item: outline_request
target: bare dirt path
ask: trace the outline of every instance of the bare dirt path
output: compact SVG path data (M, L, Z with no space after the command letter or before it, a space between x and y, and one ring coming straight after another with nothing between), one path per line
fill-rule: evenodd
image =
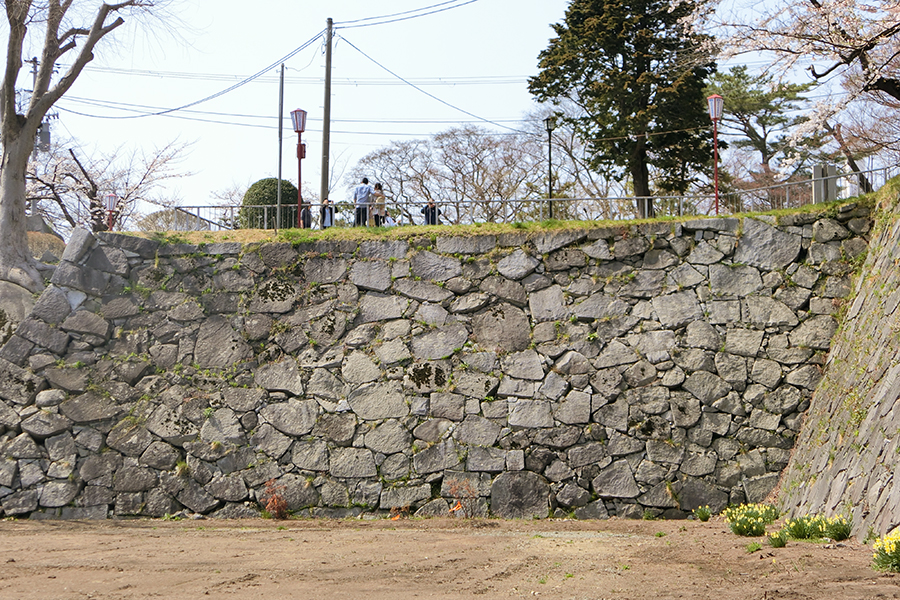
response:
M216 521L0 522L0 600L113 599L163 598L173 600L202 598L307 598L395 600L410 598L554 598L574 600L676 598L728 600L900 598L900 578L871 570L871 547L852 540L839 545L790 542L786 548L772 549L764 542L762 550L748 554L747 544L755 540L731 535L721 519L703 523L691 521L521 521L436 519L388 521Z

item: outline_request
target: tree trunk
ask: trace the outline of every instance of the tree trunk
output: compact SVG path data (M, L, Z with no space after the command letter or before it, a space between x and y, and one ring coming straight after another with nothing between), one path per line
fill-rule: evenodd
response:
M643 137L637 144L632 156L630 167L636 200L637 206L638 218L643 219L655 218L655 211L651 194L649 182L649 170L646 161Z
M0 280L6 280L21 286L33 292L41 291L44 287L42 278L36 267L36 260L32 257L28 244L25 207L26 201L26 189L25 174L27 162L33 147L33 136L23 135L26 131L14 138L5 140L0 177Z

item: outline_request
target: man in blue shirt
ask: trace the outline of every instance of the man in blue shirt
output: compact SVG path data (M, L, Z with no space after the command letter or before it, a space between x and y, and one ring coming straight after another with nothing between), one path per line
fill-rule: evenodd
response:
M374 192L373 189L369 184L367 178L363 178L361 184L355 188L353 196L355 207L355 219L354 226L366 226L368 219L368 207L372 200Z

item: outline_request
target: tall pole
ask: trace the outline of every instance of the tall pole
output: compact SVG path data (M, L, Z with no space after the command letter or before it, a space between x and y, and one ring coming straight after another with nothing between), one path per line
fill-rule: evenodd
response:
M718 217L719 211L719 187L718 164L718 155L717 132L717 125L718 119L713 119L714 131L714 178L715 200L715 212Z
M724 104L724 100L719 94L713 94L707 98L709 110L709 114L714 126L714 178L715 200L715 206L716 216L719 212L718 150L717 135L717 123L723 117Z
M278 113L278 157L277 200L276 229L279 230L282 228L281 204L282 206L282 169L283 147L283 112L284 90L284 79L285 67L282 62L280 72L279 104Z
M325 82L323 124L323 135L322 158L320 193L320 202L324 203L324 200L329 198L329 164L330 142L331 95L332 46L332 32L333 22L332 18L327 18L326 47Z
M544 121L548 135L548 206L549 208L548 213L549 219L553 219L553 204L552 200L553 196L552 173L552 132L555 127L555 117L551 115L544 119Z
M303 228L302 215L303 204L302 197L302 160L305 156L305 144L301 144L301 133L298 131L298 143L297 147L298 167L298 191L297 228Z

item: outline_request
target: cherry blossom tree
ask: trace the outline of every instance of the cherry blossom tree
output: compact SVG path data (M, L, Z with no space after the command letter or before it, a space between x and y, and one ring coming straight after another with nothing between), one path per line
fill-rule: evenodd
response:
M38 128L53 105L70 89L85 67L93 58L99 42L125 23L125 16L153 15L160 10L166 0L125 0L97 5L87 0L5 0L7 47L5 69L0 89L0 133L2 137L3 153L0 174L0 279L12 282L32 291L43 289L43 282L28 248L26 232L26 173L29 157L32 153ZM16 87L23 64L23 53L35 46L40 48L39 63L30 102L20 113L16 102ZM53 77L58 69L61 76Z

